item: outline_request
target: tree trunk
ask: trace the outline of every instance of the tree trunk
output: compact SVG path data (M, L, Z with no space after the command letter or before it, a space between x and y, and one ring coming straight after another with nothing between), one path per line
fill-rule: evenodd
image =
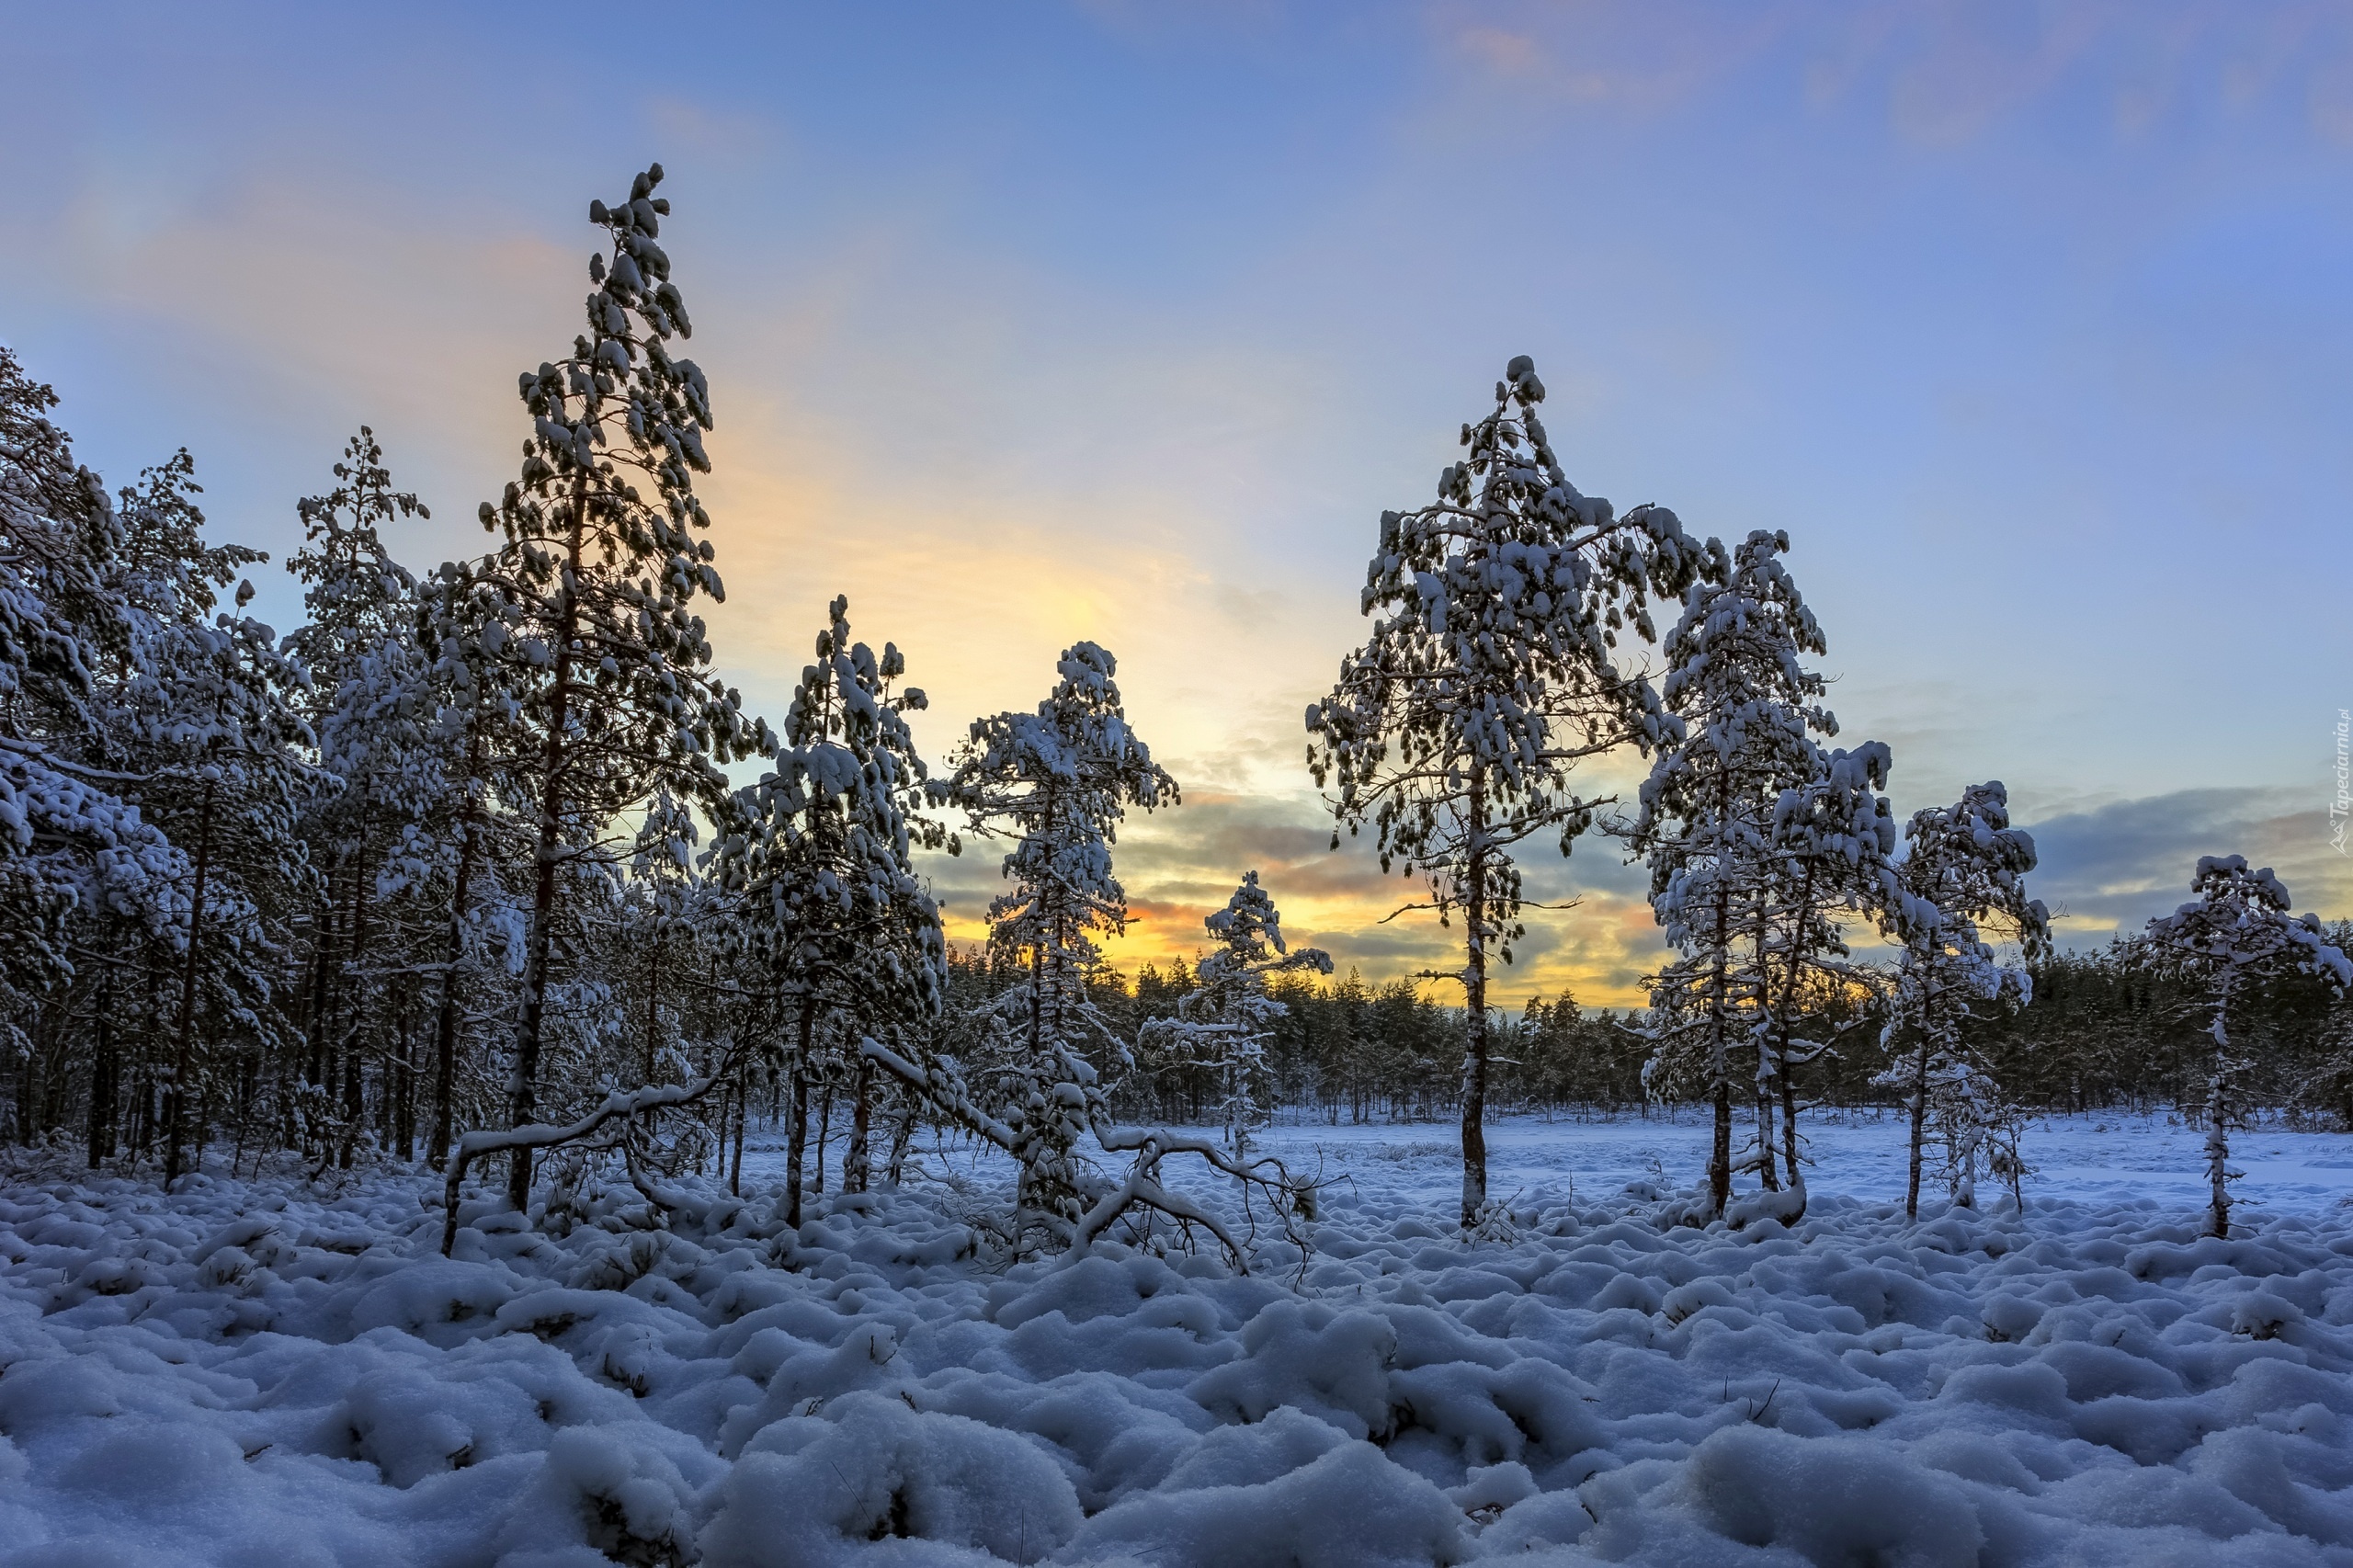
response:
M103 970L95 1013L95 1044L89 1102L87 1165L94 1169L114 1153L116 1108L119 1068L119 1049L113 1030L114 967L108 962ZM110 921L105 930L111 947L112 926Z
M1924 1022L1916 1060L1910 1108L1909 1154L1906 1207L1907 1219L1916 1220L1923 1169L1927 1085L1932 1042Z
M1710 1037L1711 1068L1714 1081L1715 1128L1709 1168L1711 1196L1714 1212L1721 1217L1728 1207L1732 1184L1732 1119L1729 1075L1730 1070L1724 990L1728 983L1728 890L1718 890L1710 1007Z
M366 859L367 849L363 840L355 869L352 913L349 920L347 963L352 971L347 990L351 999L351 1021L340 1045L343 1084L343 1136L336 1162L339 1168L348 1169L352 1165L357 1140L365 1124L365 1078L361 1035L366 1023L368 992L358 967L362 960L372 884Z
M730 1183L730 1194L740 1197L743 1162L745 1138L745 1124L748 1119L748 1083L739 1076L735 1093L735 1120L733 1133L733 1165Z
M821 1196L826 1189L826 1156L834 1099L834 1084L829 1076L824 1085L816 1126L816 1152L813 1190Z
M319 1122L331 1108L329 1033L334 1011L337 919L342 869L332 867L316 915L317 931L308 1021L308 1039L302 1077L304 1091L299 1101L306 1146Z
M1728 1208L1731 1182L1733 1117L1729 1079L1720 1075L1715 1084L1713 1098L1713 1126L1709 1172L1713 1212L1721 1217Z
M806 1066L811 1052L816 1002L813 994L801 998L798 1028L798 1046L791 1064L787 1129L786 1224L796 1227L801 1222L803 1194L803 1165L806 1142L808 1102Z
M2206 1144L2210 1187L2210 1235L2226 1240L2229 1233L2229 1154L2228 1124L2234 1110L2232 1091L2235 1064L2230 1057L2227 1032L2227 1012L2232 994L2228 969L2214 1004L2214 1015L2210 1032L2215 1046L2206 1108L2208 1130Z
M467 895L477 851L478 824L472 787L479 761L479 739L470 734L465 807L460 816L460 852L445 942L445 969L437 1009L435 1059L434 1119L428 1158L433 1170L444 1167L453 1137L454 1062L460 1004L459 986L462 954Z
M210 835L218 784L208 782L199 812L188 947L185 964L173 1079L170 1085L167 1116L165 1185L167 1190L182 1172L182 1144L188 1085L195 1070L194 1047L201 926L208 886L211 846ZM199 1147L197 1164L202 1164Z
M869 1146L871 1087L871 1064L862 1052L858 1059L855 1070L853 1119L849 1140L843 1165L843 1190L847 1193L862 1193L868 1190L870 1182Z
M1487 958L1485 945L1487 894L1485 881L1490 852L1485 840L1484 767L1473 766L1469 776L1471 832L1466 915L1466 964L1463 973L1466 999L1464 1054L1461 1074L1461 1134L1464 1165L1461 1199L1461 1225L1467 1233L1476 1226L1487 1199L1487 1157L1483 1124L1488 1067L1488 1035L1486 1011Z
M1776 1036L1776 1066L1782 1116L1783 1153L1790 1190L1796 1195L1799 1204L1790 1222L1803 1216L1806 1205L1806 1190L1799 1158L1799 1140L1795 1123L1797 1111L1790 1040L1800 983L1802 976L1808 924L1813 917L1813 893L1817 868L1810 858L1802 878L1790 942L1789 962L1781 1006L1772 1019Z
M578 617L577 584L582 571L586 500L584 482L575 491L566 569L563 576L544 745L532 906L517 1028L516 1060L510 1084L510 1128L529 1124L536 1113L536 1077L540 1055L564 802L565 740L569 720L574 650ZM533 1152L520 1147L511 1153L507 1197L511 1209L528 1210Z
M1776 1159L1772 1134L1774 1119L1771 1085L1761 1077L1756 1085L1755 1097L1759 1178L1764 1190L1779 1191L1780 1185L1776 1169Z

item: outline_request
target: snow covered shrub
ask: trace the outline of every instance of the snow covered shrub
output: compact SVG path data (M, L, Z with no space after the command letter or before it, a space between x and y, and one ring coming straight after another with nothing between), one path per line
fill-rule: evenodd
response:
M793 1416L767 1426L751 1440L718 1494L717 1508L699 1537L706 1561L748 1568L825 1568L867 1561L912 1563L941 1561L943 1556L892 1552L895 1540L919 1541L989 1554L986 1560L958 1555L949 1561L1035 1563L1055 1554L1076 1534L1083 1517L1072 1483L1053 1460L1029 1440L962 1416L923 1412L892 1396L852 1392L829 1403L821 1415Z
M1802 1438L1745 1423L1722 1429L1694 1449L1672 1494L1707 1529L1748 1546L1783 1548L1816 1566L1874 1563L1886 1568L1978 1568L1985 1537L1969 1496L1954 1481L1877 1445L1851 1438ZM1588 1545L1606 1551L1613 1530L1607 1512Z
M1261 1310L1242 1331L1239 1358L1201 1376L1187 1391L1191 1398L1222 1419L1253 1423L1283 1407L1312 1414L1356 1437L1389 1435L1395 1423L1388 1378L1397 1349L1396 1329L1384 1318L1359 1312L1342 1312L1318 1301L1279 1301Z
M1151 1493L1116 1506L1085 1523L1073 1542L1066 1560L1077 1562L1123 1562L1214 1564L1219 1568L1440 1568L1467 1560L1471 1551L1462 1511L1429 1481L1390 1463L1369 1443L1340 1443L1309 1463L1272 1479L1197 1490Z
M547 1448L541 1468L507 1517L495 1540L501 1568L527 1568L536 1562L564 1562L559 1549L571 1545L588 1550L575 1555L582 1563L602 1561L642 1568L681 1568L699 1560L692 1527L693 1494L675 1464L658 1451L632 1446L596 1427L571 1427L556 1433Z

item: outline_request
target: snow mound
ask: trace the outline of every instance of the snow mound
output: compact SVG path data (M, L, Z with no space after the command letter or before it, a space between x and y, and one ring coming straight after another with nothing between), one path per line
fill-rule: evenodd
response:
M657 1230L632 1189L568 1195L569 1224L544 1231L469 1200L453 1258L441 1258L430 1183L388 1175L328 1187L200 1179L173 1198L120 1179L49 1179L0 1188L0 1563L414 1564L426 1568L847 1564L1575 1564L2044 1568L2353 1564L2353 1210L2276 1214L2224 1242L2150 1203L2054 1202L1923 1218L1818 1190L1802 1220L1662 1229L1643 1198L1532 1211L1513 1240L1465 1243L1448 1233L1445 1208L1370 1182L1332 1193L1309 1256L1270 1245L1256 1273L1104 1243L1087 1258L993 1269L937 1190L874 1194L782 1227L768 1199L702 1203Z

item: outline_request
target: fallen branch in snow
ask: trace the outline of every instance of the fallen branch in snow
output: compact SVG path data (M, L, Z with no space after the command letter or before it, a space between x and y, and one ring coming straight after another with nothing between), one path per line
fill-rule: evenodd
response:
M1120 1217L1138 1208L1160 1211L1185 1224L1198 1223L1214 1234L1234 1266L1247 1272L1245 1241L1191 1200L1168 1190L1159 1180L1159 1162L1170 1154L1192 1154L1243 1184L1245 1214L1251 1191L1258 1191L1282 1221L1287 1237L1305 1252L1305 1242L1291 1223L1302 1187L1279 1162L1270 1157L1237 1158L1218 1140L1201 1135L1099 1123L1091 1130L1107 1153L1134 1153L1138 1157L1124 1181L1105 1188L1063 1233L1074 1256L1083 1256ZM976 1104L959 1074L949 1069L926 1069L869 1037L859 1043L864 1058L896 1077L946 1117L1009 1154L1019 1142L1014 1130Z
M469 1165L479 1157L515 1151L551 1148L587 1137L615 1119L693 1104L729 1079L735 1062L732 1055L711 1074L686 1085L649 1085L629 1093L614 1092L594 1110L567 1125L533 1123L505 1131L471 1131L461 1138L449 1164L445 1193L445 1221L440 1250L445 1257L450 1254L456 1236L461 1181Z
M1077 1221L1072 1234L1072 1255L1084 1256L1101 1233L1132 1207L1142 1206L1164 1212L1182 1222L1197 1222L1211 1233L1235 1259L1247 1261L1240 1244L1217 1219L1191 1200L1165 1190L1158 1179L1158 1164L1164 1154L1174 1151L1163 1146L1160 1134L1147 1134L1137 1146L1138 1157L1125 1182L1103 1194Z

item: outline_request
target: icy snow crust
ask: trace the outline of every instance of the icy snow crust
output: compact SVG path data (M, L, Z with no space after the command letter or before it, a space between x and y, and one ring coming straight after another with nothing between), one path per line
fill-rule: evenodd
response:
M443 1261L429 1183L402 1175L325 1187L202 1178L177 1196L117 1180L0 1189L0 1562L11 1564L961 1564L1053 1562L1329 1567L1498 1560L1528 1564L1766 1565L2353 1564L2353 1210L2336 1201L2251 1208L2245 1238L2199 1239L2186 1200L2034 1199L2024 1215L1936 1212L1915 1227L1890 1205L1821 1191L1802 1224L1659 1232L1645 1191L1528 1200L1517 1241L1468 1244L1445 1233L1447 1190L1421 1191L1435 1128L1276 1131L1300 1149L1320 1141L1358 1178L1327 1189L1310 1258L1269 1244L1246 1278L1210 1261L1104 1246L1089 1258L991 1271L963 1215L1006 1201L988 1170L832 1206L794 1233L775 1223L767 1198L723 1199L658 1231L627 1186L537 1230L479 1202ZM1507 1129L1505 1141L1575 1148L1691 1132L1688 1127ZM2345 1141L2269 1139L2324 1183Z

